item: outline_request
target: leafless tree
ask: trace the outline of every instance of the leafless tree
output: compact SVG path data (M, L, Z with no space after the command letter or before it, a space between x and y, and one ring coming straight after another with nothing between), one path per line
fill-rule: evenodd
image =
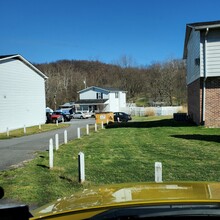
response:
M135 102L137 98L142 97L147 98L149 106L153 102L165 102L170 105L181 104L186 101L185 67L183 61L177 60L171 60L164 63L156 63L143 68L132 67L133 60L127 56L123 56L118 62L121 65L106 64L96 61L87 61L63 60L51 63L41 64L36 64L36 67L48 76L48 80L46 82L46 100L47 106L55 108L64 103L78 100L78 92L86 87L84 83L85 79L87 87L91 86L108 87L122 89L127 91L127 97L128 101Z

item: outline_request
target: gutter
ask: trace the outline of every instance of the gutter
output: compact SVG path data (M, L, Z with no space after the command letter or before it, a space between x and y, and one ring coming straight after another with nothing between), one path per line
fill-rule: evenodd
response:
M205 36L204 47L204 73L203 86L202 101L202 122L204 125L205 121L205 114L206 110L205 106L206 102L206 87L207 71L207 37L209 30L209 28L206 28Z

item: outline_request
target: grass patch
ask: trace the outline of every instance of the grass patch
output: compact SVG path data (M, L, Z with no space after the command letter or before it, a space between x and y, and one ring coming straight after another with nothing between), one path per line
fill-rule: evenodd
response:
M68 124L61 123L57 125L55 124L44 124L39 127L40 126L35 126L27 127L26 129L26 133L24 133L24 128L14 130L10 131L9 130L9 135L8 137L7 131L3 133L0 133L0 139L8 139L12 138L19 137L26 135L30 135L35 134L52 130L68 127L70 125Z
M0 184L5 190L5 197L31 205L39 206L61 197L69 195L84 188L97 185L130 182L154 181L154 162L162 162L163 168L163 181L220 181L220 165L219 161L220 149L220 130L217 128L207 128L200 126L195 126L186 122L177 122L169 117L144 117L138 122L137 120L127 123L116 124L107 126L106 129L99 129L98 131L74 140L60 147L58 151L54 152L54 168L49 170L48 151L38 153L35 159L27 163L24 167L0 172ZM85 167L86 181L83 185L78 183L78 154L81 150L85 155Z

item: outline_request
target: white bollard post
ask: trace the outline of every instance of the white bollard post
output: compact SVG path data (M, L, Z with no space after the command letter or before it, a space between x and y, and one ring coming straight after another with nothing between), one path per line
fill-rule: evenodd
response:
M53 168L53 140L52 137L49 141L49 168Z
M56 120L56 124L58 127L58 120Z
M57 151L59 148L59 137L57 133L55 136L55 147Z
M7 134L7 137L9 137L9 128L7 126L7 132L6 130Z
M104 127L103 120L101 124L102 130Z
M88 136L89 134L89 124L87 124L86 127L86 132Z
M64 133L64 144L67 144L67 130L65 130Z
M80 138L80 128L78 126L77 131L77 137Z
M78 162L79 168L78 166L79 176L79 182L82 183L85 181L85 166L84 153L80 152L78 155Z
M97 131L97 123L95 123L95 131Z
M162 163L160 162L155 162L155 182L162 182Z
M24 124L24 134L26 134L26 126Z
M41 124L39 124L39 130L41 130Z

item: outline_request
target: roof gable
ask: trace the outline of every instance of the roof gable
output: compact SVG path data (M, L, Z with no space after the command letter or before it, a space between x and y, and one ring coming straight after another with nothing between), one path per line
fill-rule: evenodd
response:
M183 59L186 59L187 57L187 46L191 32L193 31L191 30L199 31L204 30L208 28L209 29L220 28L220 20L216 20L218 21L201 22L192 23L186 24L186 26L185 39L184 44Z
M26 65L33 70L43 78L46 80L48 77L38 69L32 64L23 57L22 56L18 54L13 54L15 55L4 55L0 56L0 61L15 60L16 60L16 59L21 61L22 62Z
M113 88L103 88L95 86L90 86L92 87L88 87L82 90L78 91L78 93L81 93L92 90L95 91L105 93L107 94L113 92L117 92L121 91L126 92L124 91L119 89Z

